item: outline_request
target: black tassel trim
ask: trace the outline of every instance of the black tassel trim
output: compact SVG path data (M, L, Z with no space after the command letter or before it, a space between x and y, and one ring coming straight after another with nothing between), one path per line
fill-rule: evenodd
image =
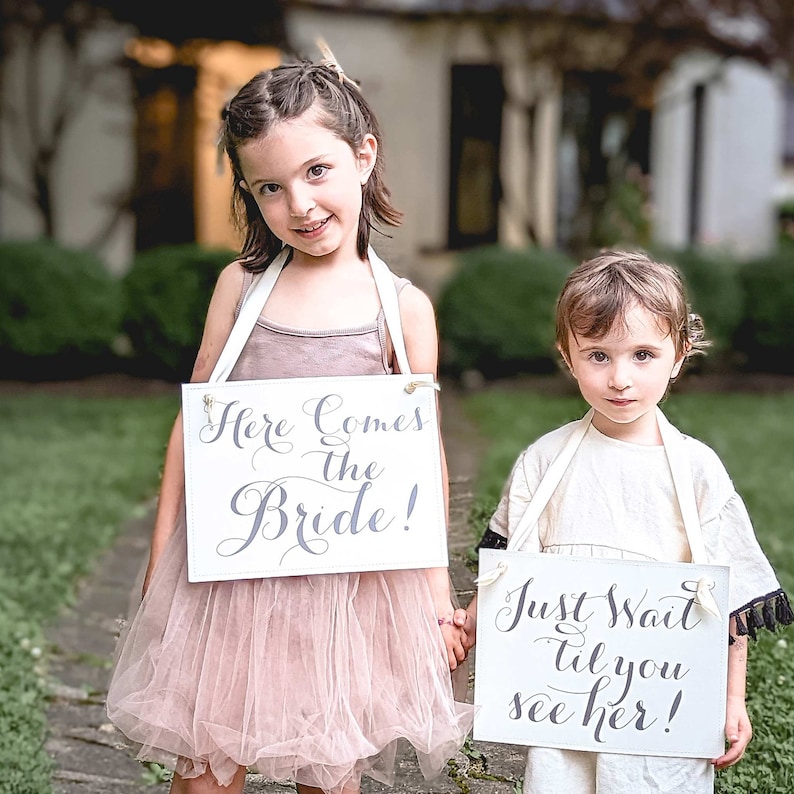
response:
M476 547L477 552L482 548L486 548L502 550L506 549L508 544L508 539L490 529L487 529Z
M776 627L776 621L772 603L769 601L764 601L762 608L762 615L764 627L770 631L775 631Z
M747 621L748 633L752 640L757 640L757 633L756 629L763 628L764 625L763 620L756 607L754 606L747 611Z
M787 596L785 593L782 592L776 599L775 614L777 622L782 625L791 625L794 621L794 612L792 609Z
M786 594L782 589L746 604L730 615L736 619L736 636L749 636L752 640L757 640L757 630L763 628L773 632L780 626L791 625L794 621L794 612ZM735 638L730 637L731 645Z

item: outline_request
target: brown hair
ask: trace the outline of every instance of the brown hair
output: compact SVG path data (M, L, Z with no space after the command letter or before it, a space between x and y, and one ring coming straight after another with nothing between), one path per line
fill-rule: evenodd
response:
M699 316L691 313L681 275L673 266L653 260L641 251L604 251L597 256L582 263L569 274L557 302L556 313L556 341L564 357L569 360L569 334L599 339L607 335L613 327L625 325L625 315L632 305L638 304L656 316L661 326L669 328L677 355L689 356L702 352L710 343L705 340L703 324Z
M393 226L400 225L402 214L391 205L389 192L384 183L382 153L383 142L378 122L356 83L345 75L336 64L325 62L318 65L305 59L292 64L285 64L257 74L241 88L223 111L219 145L229 157L233 177L232 217L236 227L245 234L241 251L246 269L256 272L263 270L281 249L282 243L266 225L253 197L239 185L243 177L240 165L239 148L248 142L266 136L275 125L282 121L297 118L311 108L316 109L318 120L331 132L346 143L357 153L368 133L375 137L379 149L375 165L364 188L357 240L357 249L360 256L365 258L374 221Z

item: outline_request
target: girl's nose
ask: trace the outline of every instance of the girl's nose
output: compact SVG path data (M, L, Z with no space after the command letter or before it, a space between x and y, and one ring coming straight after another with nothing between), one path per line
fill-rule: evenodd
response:
M610 388L619 391L623 391L633 385L631 377L627 369L624 367L617 365L612 368L610 374L610 378L608 384Z
M291 216L295 218L302 218L307 216L316 205L309 190L303 189L292 189L289 194L289 211Z

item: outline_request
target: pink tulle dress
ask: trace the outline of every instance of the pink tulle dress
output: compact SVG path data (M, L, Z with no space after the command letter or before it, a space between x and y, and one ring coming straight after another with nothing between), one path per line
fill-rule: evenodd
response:
M410 570L301 576L189 584L187 577L185 509L155 572L145 597L119 638L107 698L108 717L137 748L139 760L156 761L189 778L210 770L221 785L229 785L240 764L276 780L290 780L332 792L359 784L362 773L393 785L398 742L406 739L416 750L421 770L428 779L437 776L462 745L473 721L473 706L454 698L444 643L424 570ZM229 378L233 379L389 373L383 314L366 327L313 331L285 327L260 319Z

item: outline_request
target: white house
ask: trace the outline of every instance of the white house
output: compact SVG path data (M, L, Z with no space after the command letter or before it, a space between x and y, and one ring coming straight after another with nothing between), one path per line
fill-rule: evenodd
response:
M450 272L453 252L479 243L566 245L574 238L583 190L581 162L606 175L621 156L634 159L648 184L654 238L677 247L700 244L728 247L744 255L764 251L774 243L784 136L784 80L772 71L739 58L693 50L679 57L639 107L609 88L615 65L630 55L630 22L618 12L608 24L576 27L576 63L548 55L566 34L557 14L525 14L514 3L417 0L320 0L283 3L284 27L294 52L317 58L317 38L326 40L346 72L360 83L381 121L385 138L386 177L396 205L406 213L402 227L372 242L399 270L433 292ZM193 76L167 91L116 72L112 103L101 93L87 102L66 135L55 182L59 240L75 246L95 244L110 266L121 273L140 246L191 238L210 245L237 245L227 217L229 174L218 170L215 142L218 114L227 97L255 71L273 65L283 53L224 42L177 50L130 39L127 29L97 33L96 46L122 48L149 76L170 69ZM40 219L4 179L0 184L0 238L40 235ZM0 118L0 159L3 171L21 177L12 118ZM20 64L9 63L3 73L3 95L21 100ZM583 148L582 131L596 117L599 123L594 149ZM100 219L112 211L116 220L110 225ZM50 67L57 69L56 46Z

